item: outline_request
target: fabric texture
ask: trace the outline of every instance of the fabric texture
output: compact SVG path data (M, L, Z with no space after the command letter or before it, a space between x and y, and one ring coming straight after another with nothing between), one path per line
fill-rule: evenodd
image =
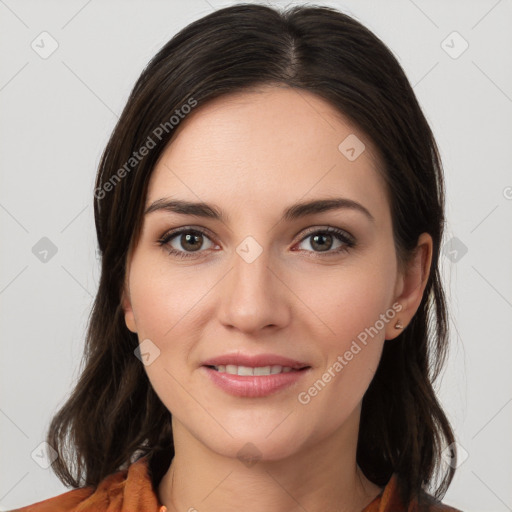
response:
M72 490L57 496L14 510L10 512L168 512L166 507L161 504L152 482L148 464L148 457L144 456L124 470L112 474L103 479L96 488L90 486ZM381 493L360 512L461 512L460 510L447 506L425 494L425 505L420 507L417 502L411 504L407 508L400 499L397 475L393 474L391 478Z

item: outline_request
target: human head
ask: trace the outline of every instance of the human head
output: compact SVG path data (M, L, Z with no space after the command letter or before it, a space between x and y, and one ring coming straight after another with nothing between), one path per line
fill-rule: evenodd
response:
M441 442L454 440L449 424L435 397L431 382L440 368L446 344L446 316L443 291L438 270L439 250L443 229L443 188L441 168L435 141L402 69L385 45L359 23L331 8L295 7L283 13L261 5L238 5L214 12L183 29L151 60L136 84L103 155L98 174L95 193L95 219L103 270L89 328L87 366L73 397L51 426L51 445L58 445L59 425L75 423L74 445L83 458L89 484L128 461L137 449L173 455L168 412L156 396L139 361L132 353L138 345L138 336L127 329L121 301L129 256L139 241L147 191L156 164L177 131L169 127L175 115L180 126L185 104L195 111L217 99L265 85L278 84L315 94L340 112L376 148L388 194L398 268L404 268L422 233L429 233L433 242L431 270L420 306L403 333L385 343L379 367L363 399L357 463L374 483L385 483L392 472L398 472L412 490L429 481L438 464ZM79 427L80 413L92 417L107 416L101 421L88 421L88 432ZM94 453L101 453L106 462L101 468L92 463ZM141 159L132 155L145 146L149 149ZM446 488L454 472L451 468L443 482Z

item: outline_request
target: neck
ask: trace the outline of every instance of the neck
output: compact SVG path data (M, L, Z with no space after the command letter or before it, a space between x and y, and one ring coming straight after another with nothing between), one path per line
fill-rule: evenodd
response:
M191 435L187 429L173 418L173 433L176 452L169 469L160 482L158 492L161 503L167 507L168 511L237 512L243 507L244 512L259 512L263 510L270 512L302 512L306 510L312 512L331 509L341 512L361 512L382 490L366 478L356 463L356 451L359 414L354 421L347 420L342 430L313 446L305 447L284 459L268 461L260 460L253 464L215 453Z

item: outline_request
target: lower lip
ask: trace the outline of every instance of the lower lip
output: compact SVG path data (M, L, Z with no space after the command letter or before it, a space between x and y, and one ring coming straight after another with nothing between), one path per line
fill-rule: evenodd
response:
M308 372L309 368L301 370L283 373L260 376L242 376L223 373L206 366L200 367L205 371L209 378L220 388L231 395L241 397L263 397L273 394L294 384Z

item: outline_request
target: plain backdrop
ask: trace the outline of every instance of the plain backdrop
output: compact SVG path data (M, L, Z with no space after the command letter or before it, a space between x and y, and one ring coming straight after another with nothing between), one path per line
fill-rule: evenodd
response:
M40 1L0 0L0 140L1 170L0 193L0 321L2 337L0 368L0 510L8 510L68 491L41 459L41 446L51 417L64 402L78 376L86 326L99 275L92 205L95 172L103 149L133 85L146 63L180 28L218 8L236 3L210 0L176 1L100 1L96 0ZM512 56L512 4L511 0L449 1L419 0L367 1L320 1L352 15L379 36L397 56L412 85L439 144L446 174L448 222L442 261L450 309L451 350L444 374L437 384L441 401L454 427L463 460L443 502L469 512L512 510L512 346L510 333L512 329ZM271 2L283 8L288 2Z

